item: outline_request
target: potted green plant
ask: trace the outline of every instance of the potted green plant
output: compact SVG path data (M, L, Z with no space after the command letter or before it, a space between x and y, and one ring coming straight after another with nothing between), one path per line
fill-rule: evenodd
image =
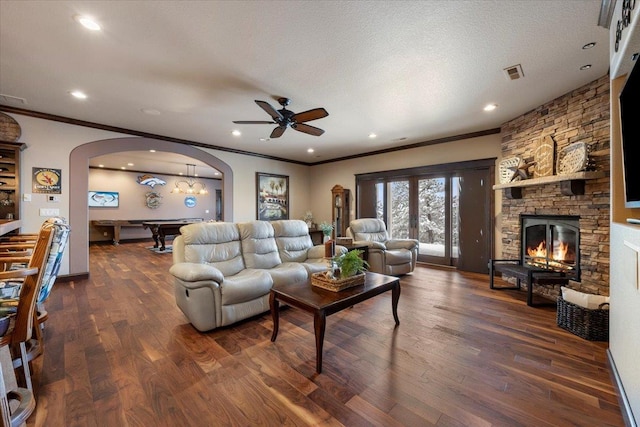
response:
M332 233L334 228L333 224L324 221L319 224L319 228L322 232L324 236L325 241L329 239Z
M345 254L339 255L333 258L334 265L340 269L340 278L346 278L351 277L364 272L368 269L369 265L361 256L364 251L356 249L350 251Z

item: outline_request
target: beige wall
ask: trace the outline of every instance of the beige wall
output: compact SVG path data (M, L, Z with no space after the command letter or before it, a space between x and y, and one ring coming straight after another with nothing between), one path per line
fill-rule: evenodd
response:
M166 186L157 185L153 188L138 183L137 179L141 172L120 171L97 169L89 169L89 190L94 191L115 191L119 193L119 207L108 208L96 207L89 208L89 221L96 220L174 219L181 218L202 218L206 220L215 220L215 203L216 191L221 189L221 180L214 179L198 178L198 181L204 183L208 191L207 195L196 195L197 205L189 209L184 203L186 195L171 193L174 183L179 177L157 174L152 175L167 182ZM151 237L150 231L139 228L122 228L120 240ZM154 209L146 207L146 196L147 192L156 192L162 197L160 206ZM90 241L111 240L113 236L105 237L102 233L107 229L96 229L90 226Z
M312 211L317 222L331 219L330 190L337 183L355 192L355 174L378 171L470 160L500 156L500 139L498 134L466 140L429 146L311 167L210 149L202 150L222 160L234 171L233 186L233 217L226 220L247 221L256 219L255 172L265 172L289 176L290 196L290 218L301 218L308 209ZM30 191L32 167L46 167L62 169L62 192L59 203L55 204L61 216L69 217L69 178L69 154L74 148L98 140L129 136L121 134L34 118L15 114L11 114L18 122L23 130L20 141L28 144L22 155L22 194ZM53 207L44 196L33 194L31 202L22 202L24 231L36 231L43 219L38 212L41 207ZM87 271L69 271L68 253L61 268L61 274L79 274ZM500 192L496 192L496 206L500 206ZM88 227L88 224L72 224L73 228ZM352 213L355 206L352 198ZM499 219L498 211L495 219Z
M500 134L496 134L463 140L377 155L314 166L310 168L310 192L313 196L310 201L309 209L313 212L315 221L331 220L331 189L334 185L338 184L351 191L352 195L351 206L352 219L355 219L355 175L365 173L441 164L496 157L496 162L500 162ZM495 232L499 232L501 226L500 217L500 209L502 197L502 191L495 191L496 210L494 219L495 223ZM500 239L496 239L496 253L501 253L502 249Z
M69 158L72 150L84 144L106 139L130 136L112 132L61 123L15 114L9 114L20 124L22 131L20 142L26 143L27 147L22 153L21 183L22 183L21 195L31 194L31 167L40 167L57 168L62 170L62 192L59 203L46 202L46 194L33 194L30 202L21 201L23 231L32 232L37 231L44 218L39 216L39 208L57 208L61 216L69 218L69 181L74 178L69 175ZM309 167L301 165L226 152L218 150L201 149L226 163L234 171L233 186L233 211L232 218L224 218L230 221L248 221L256 218L255 172L265 172L289 176L291 218L300 218L308 208L310 199L309 184ZM59 274L79 274L86 273L88 269L88 259L79 262L86 267L71 271L69 267L69 256L86 258L86 254L71 254L67 250ZM87 234L88 224L72 224L72 232ZM212 144L216 141L204 141Z

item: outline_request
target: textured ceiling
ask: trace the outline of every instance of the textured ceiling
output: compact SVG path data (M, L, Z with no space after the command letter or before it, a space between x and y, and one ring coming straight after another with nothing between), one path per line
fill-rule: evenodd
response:
M309 163L499 127L504 122L608 73L608 30L597 26L600 0L522 1L362 1L346 2L249 1L0 1L0 93L26 99L24 105L0 98L0 104L92 122ZM232 120L268 120L269 116L254 103L257 98L278 106L275 97L291 97L290 110L297 112L323 106L330 116L310 123L326 131L319 138L288 129L282 137L265 142L258 139L268 137L274 125L234 125ZM89 32L72 19L74 14L90 14L104 27L101 32ZM521 63L525 78L508 81L502 69ZM68 95L74 89L84 90L90 98L80 102ZM481 109L490 102L499 106L489 114ZM143 109L158 110L159 115L144 114ZM581 49L588 42L597 42L593 49ZM231 136L232 129L240 129L242 136ZM587 70L579 70L585 64L593 65Z

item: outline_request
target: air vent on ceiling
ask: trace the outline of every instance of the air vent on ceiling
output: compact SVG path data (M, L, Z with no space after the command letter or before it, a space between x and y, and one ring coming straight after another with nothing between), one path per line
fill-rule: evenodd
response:
M524 77L524 74L522 68L520 64L516 64L518 65L511 66L504 69L505 74L508 80L515 80Z
M10 104L23 104L21 105L27 104L27 103L26 99L14 96L4 94L0 94L0 102L2 102Z

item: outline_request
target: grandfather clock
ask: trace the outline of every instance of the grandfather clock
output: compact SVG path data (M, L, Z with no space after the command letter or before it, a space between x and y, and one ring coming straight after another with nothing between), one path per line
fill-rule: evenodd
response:
M350 190L346 189L339 185L335 185L332 189L332 221L335 227L333 238L346 236L346 230L349 225L350 219Z

